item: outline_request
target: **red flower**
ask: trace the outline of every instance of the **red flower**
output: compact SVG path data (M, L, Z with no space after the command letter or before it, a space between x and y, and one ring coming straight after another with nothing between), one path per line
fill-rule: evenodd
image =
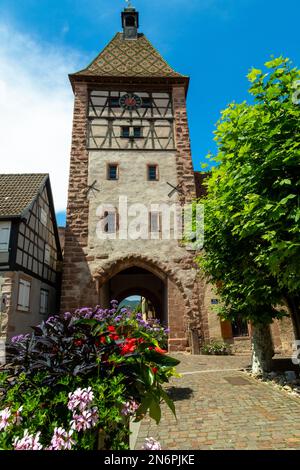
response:
M106 337L105 336L101 336L99 339L99 342L103 344L106 344Z
M137 342L136 338L127 338L125 339L125 343L122 347L120 353L121 355L125 355L134 352L136 348L136 342Z
M153 367L152 370L152 371L155 375L158 371L158 368L157 367Z
M74 345L77 346L82 346L84 342L83 340L79 339L75 340L74 341Z
M146 341L142 338L140 338L137 340L139 344L141 344L145 342Z
M112 341L115 341L119 339L119 336L114 334L110 334L109 337Z
M107 328L110 333L115 333L116 331L115 327L113 326L108 326L108 328Z
M150 346L148 347L149 351L154 350L154 347L152 346Z
M162 349L159 347L155 347L155 351L160 354L166 354L167 352L167 351Z

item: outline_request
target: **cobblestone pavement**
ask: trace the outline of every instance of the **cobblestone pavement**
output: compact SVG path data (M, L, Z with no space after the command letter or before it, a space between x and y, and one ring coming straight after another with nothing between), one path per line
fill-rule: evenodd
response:
M181 379L173 379L168 388L175 402L177 414L177 422L169 410L163 407L163 414L161 423L157 427L154 421L146 417L141 423L135 445L135 449L140 449L146 437L153 437L160 442L164 450L230 449L300 449L300 400L289 396L285 392L277 390L272 385L259 382L249 377L241 370L250 364L250 358L237 356L225 357L199 356L189 356L181 354L176 356L182 361L177 370L182 373Z

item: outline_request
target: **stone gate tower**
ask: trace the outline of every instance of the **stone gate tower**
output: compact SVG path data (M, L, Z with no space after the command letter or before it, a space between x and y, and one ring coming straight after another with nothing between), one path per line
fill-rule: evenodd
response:
M175 226L171 221L170 239L165 239L161 206L170 207L175 204L183 205L195 197L195 178L192 164L186 106L189 78L173 70L143 34L139 33L139 13L131 6L122 12L122 32L116 34L112 40L87 68L70 76L75 98L65 246L65 251L61 309L65 311L80 307L97 305L108 306L110 299L122 300L131 295L140 295L148 299L154 307L156 313L170 329L169 350L185 350L189 345L190 332L196 330L201 337L205 329L202 324L203 289L197 277L197 271L193 263L194 253L186 250L182 242L174 237ZM143 214L140 225L134 222L138 211ZM128 210L128 221L124 215L124 208L127 204ZM148 214L144 214L141 203L148 208ZM128 237L129 230L134 234Z

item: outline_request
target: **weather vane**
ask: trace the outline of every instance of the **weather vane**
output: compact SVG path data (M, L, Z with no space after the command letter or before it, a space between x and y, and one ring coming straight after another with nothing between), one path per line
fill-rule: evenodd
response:
M132 8L131 0L125 0L127 4L128 8Z

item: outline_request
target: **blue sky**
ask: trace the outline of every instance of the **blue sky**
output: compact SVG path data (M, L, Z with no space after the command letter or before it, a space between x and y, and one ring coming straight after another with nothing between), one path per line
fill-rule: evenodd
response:
M40 127L40 140L38 145L34 133L22 140L22 151L18 149L16 141L11 149L11 139L0 151L10 153L10 163L1 171L27 171L27 168L50 172L56 207L60 214L59 223L63 222L66 197L67 176L69 160L70 130L72 118L72 94L67 79L67 74L84 67L99 53L120 27L120 12L126 3L121 0L0 0L0 78L0 106L6 99L8 112L14 99L20 94L30 93L26 105L33 103L35 111L30 117L41 123L40 114L48 125ZM234 100L239 102L247 98L247 72L253 66L260 68L271 54L287 56L300 67L299 28L300 6L299 0L220 0L136 0L132 2L140 12L141 31L145 33L168 62L178 71L191 76L188 106L194 166L198 170L209 150L214 151L213 131L221 110ZM15 121L8 119L6 135L16 126ZM29 116L23 118L29 130L36 126L34 122L30 124ZM48 138L44 127L55 129L58 126ZM28 155L27 160L20 155Z

